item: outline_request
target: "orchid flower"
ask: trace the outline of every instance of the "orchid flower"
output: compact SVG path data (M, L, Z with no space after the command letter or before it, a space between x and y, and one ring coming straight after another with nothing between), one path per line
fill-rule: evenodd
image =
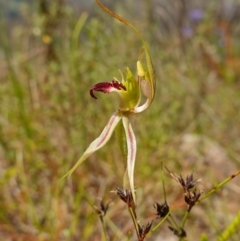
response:
M137 149L136 140L129 118L130 115L140 113L149 107L153 100L155 93L155 77L151 58L146 44L139 31L124 19L112 12L97 0L97 3L106 11L119 20L132 28L142 39L144 52L146 57L147 70L144 69L140 61L137 61L137 75L135 78L129 68L126 68L125 79L121 72L121 81L115 78L109 82L100 82L91 87L90 94L92 98L97 99L94 92L96 91L106 93L116 92L120 97L120 101L118 109L114 112L109 121L98 138L93 141L86 150L77 162L65 176L70 176L77 167L91 155L106 144L112 135L119 123L122 122L126 142L121 145L125 145L127 150L126 156L127 160L127 168L126 172L129 184L134 200L135 202L134 181L134 170L136 153ZM142 105L142 96L144 96L145 100Z

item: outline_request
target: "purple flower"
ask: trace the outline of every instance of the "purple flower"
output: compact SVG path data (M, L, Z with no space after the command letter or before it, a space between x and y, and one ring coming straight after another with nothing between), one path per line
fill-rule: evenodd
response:
M203 17L203 10L199 9L194 9L190 11L189 14L189 18L194 21L200 21Z

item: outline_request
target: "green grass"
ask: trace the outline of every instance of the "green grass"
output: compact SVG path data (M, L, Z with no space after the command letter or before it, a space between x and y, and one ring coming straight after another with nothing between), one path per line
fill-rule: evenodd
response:
M125 167L115 137L102 149L92 156L76 170L70 179L61 180L62 176L73 166L90 142L98 136L118 104L114 95L106 95L98 94L98 100L92 99L89 94L90 87L97 82L111 80L113 76L120 77L118 70L128 66L133 70L140 53L141 43L129 29L117 23L99 9L95 13L95 17L86 14L76 15L70 7L63 9L62 17L51 15L58 23L51 31L51 36L37 35L39 29L43 33L47 25L43 19L49 16L23 7L22 13L26 24L14 23L9 30L5 17L1 16L2 33L0 47L0 190L0 236L4 240L82 240L86 241L103 240L101 224L93 208L99 202L99 198L112 201L105 220L111 240L135 240L132 223L122 203L112 191L117 185L121 186ZM237 171L240 165L240 126L239 69L234 64L240 62L240 54L237 36L232 32L227 36L231 41L228 46L221 47L214 31L215 21L203 21L198 27L194 36L181 42L177 35L170 35L156 38L153 32L148 32L148 25L126 11L126 14L134 24L146 34L155 67L157 79L157 93L151 109L131 119L138 143L138 149L135 173L135 182L137 189L138 218L145 225L155 213L153 206L155 202L164 203L164 196L161 177L161 162L174 173L185 175L194 170L195 177L202 179L200 188L206 193L213 187ZM239 176L194 208L185 225L189 240L232 240L239 240L239 193ZM179 225L187 209L182 200L182 190L165 171L165 184L167 200L171 204L175 203L173 214ZM164 224L146 240L156 240L161 237L169 238L175 236L167 228L167 224ZM187 134L190 138L190 142L186 141ZM52 42L47 43L50 36Z

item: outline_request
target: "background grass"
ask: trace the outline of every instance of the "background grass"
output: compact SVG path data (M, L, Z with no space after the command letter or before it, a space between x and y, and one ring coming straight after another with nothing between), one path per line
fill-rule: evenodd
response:
M129 66L133 71L140 52L141 42L129 29L113 20L94 4L91 9L82 4L80 8L60 0L50 4L43 0L33 2L1 2L0 104L0 240L101 240L101 226L97 216L92 207L98 203L100 198L113 201L106 218L109 233L114 240L135 240L131 234L133 226L123 205L111 191L121 184L125 165L114 137L105 147L92 156L80 167L76 170L70 179L59 180L78 159L90 142L99 134L117 106L116 96L98 94L98 100L90 99L89 90L92 85L100 81L109 81L114 76L120 78L118 70ZM195 178L202 178L201 189L205 192L238 170L240 165L240 111L239 89L240 85L240 71L239 22L238 16L233 14L231 18L217 5L200 6L203 14L200 20L192 19L188 13L195 7L182 0L182 5L174 1L168 4L164 1L139 1L142 3L120 2L110 5L116 12L124 16L144 33L149 44L157 76L157 93L151 108L144 113L131 119L138 143L135 177L137 189L138 216L142 218L141 222L146 223L154 214L153 203L164 201L161 179L161 161L173 172L184 176L194 170ZM188 240L199 240L201 236L213 240L217 240L239 211L240 192L239 177L202 203L194 208L186 225ZM166 171L166 190L168 203L175 203L176 208L174 212L176 219L180 221L186 209L182 199L182 192ZM164 226L148 240L176 240L172 233ZM239 240L239 229L228 240Z

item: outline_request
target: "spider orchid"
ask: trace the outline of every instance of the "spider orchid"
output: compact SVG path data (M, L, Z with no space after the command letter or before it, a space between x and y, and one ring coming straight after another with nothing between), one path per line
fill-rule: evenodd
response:
M122 78L121 82L115 79L109 82L100 82L93 86L90 90L90 95L95 99L97 99L93 91L97 91L105 93L115 92L119 94L120 98L120 103L119 107L116 112L112 115L109 121L102 132L99 137L92 142L87 149L83 154L78 161L73 167L65 176L70 176L75 169L85 160L92 154L96 151L104 146L108 141L112 135L113 132L121 120L123 125L125 133L127 150L127 171L129 182L130 188L134 196L134 169L137 146L136 144L136 140L131 124L129 120L129 115L139 113L143 111L148 108L152 101L154 97L155 89L155 82L150 79L148 73L144 70L140 61L137 61L137 78L134 78L129 68L126 68L126 78L124 79L122 74ZM145 104L140 105L142 93L146 98Z
M128 179L129 186L131 190L135 202L134 181L134 170L136 153L137 149L136 140L129 118L130 115L139 113L148 108L154 99L155 91L155 78L153 66L147 45L140 32L128 22L108 9L98 1L96 1L104 10L117 19L130 27L142 38L144 54L145 52L147 71L143 67L140 61L137 61L137 77L135 78L129 68L126 68L125 79L121 72L121 82L115 78L109 82L101 82L94 85L90 90L90 94L92 98L97 99L94 93L96 91L106 93L116 92L120 97L120 103L118 108L111 117L109 121L98 138L93 141L70 171L65 176L70 176L77 167L91 155L106 144L112 135L115 129L121 121L123 126L123 131L125 135L124 142L120 144L127 147L126 160L127 158L127 168L126 172ZM141 97L144 96L145 100L142 105Z

